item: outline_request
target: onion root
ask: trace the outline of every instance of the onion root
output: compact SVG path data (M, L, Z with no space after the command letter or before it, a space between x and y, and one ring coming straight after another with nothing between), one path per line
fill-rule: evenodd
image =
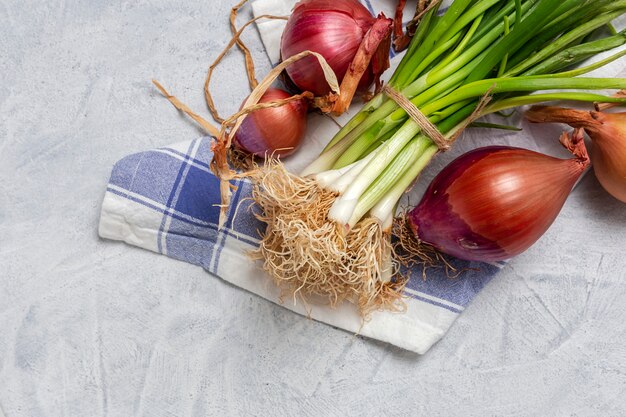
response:
M399 278L388 280L388 253L392 250L389 231L384 230L379 220L369 219L360 222L358 226L348 231L336 223L328 222L327 214L337 197L337 193L322 189L312 178L303 178L288 172L280 162L268 159L264 165L249 173L254 183L253 199L263 212L257 216L268 225L259 247L253 254L254 259L263 260L263 268L286 295L299 296L309 302L321 298L335 306L344 300L354 303L364 318L376 310L404 311L405 307L401 297L406 280Z

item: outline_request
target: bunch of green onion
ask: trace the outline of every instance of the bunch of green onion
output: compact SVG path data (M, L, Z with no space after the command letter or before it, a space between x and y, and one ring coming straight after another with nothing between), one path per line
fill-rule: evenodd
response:
M442 15L436 6L423 17L404 57L388 84L402 94L450 141L476 117L477 106L480 116L528 104L559 100L590 102L624 102L623 98L615 98L579 90L626 89L626 79L583 78L579 76L598 68L626 54L623 50L595 64L574 68L595 55L626 44L626 32L616 33L611 23L626 12L626 0L456 0ZM440 150L403 108L383 92L371 99L335 136L315 161L296 178L290 177L284 183L260 189L270 223L260 250L265 260L265 269L278 281L290 284L294 290L317 295L328 295L335 301L354 292L362 311L376 304L375 298L386 292L374 282L389 282L388 269L381 265L389 261L387 243L373 244L371 239L389 239L389 234L363 232L363 223L388 230L401 196ZM332 201L319 204L320 210L327 210L325 221L335 227L324 227L308 222L316 205L311 199L329 195L312 191L311 178L319 189L332 193ZM489 105L478 107L485 95L490 97ZM269 195L275 192L284 192L284 196ZM349 237L356 232L362 239Z

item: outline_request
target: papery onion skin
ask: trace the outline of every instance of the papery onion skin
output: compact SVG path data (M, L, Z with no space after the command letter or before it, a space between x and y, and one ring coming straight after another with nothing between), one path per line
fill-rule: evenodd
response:
M555 158L529 150L502 146L491 146L468 152L451 163L433 180L421 201L408 215L410 225L418 239L444 253L466 260L490 262L505 260L524 252L541 237L557 217L571 190L589 163L588 159L576 158L566 160Z
M626 203L626 113L607 113L593 111L589 112L580 110L548 106L535 106L526 112L526 118L533 123L566 123L573 127L583 128L592 140L592 146L591 159L596 177L605 190L619 200Z
M619 113L613 114L609 113L591 112L592 117L604 126L608 126L607 130L598 131L593 129L586 129L592 139L592 153L591 158L596 176L601 184L609 193L622 202L626 203L626 113Z
M326 60L335 73L340 83L346 73L365 35L376 20L364 6L356 0L303 0L296 4L294 10L287 23L281 39L281 56L283 60L306 50L310 50L321 54ZM323 96L331 92L329 86L325 79L322 69L314 57L307 57L290 65L286 70L289 76L296 86L303 91L309 91L318 96ZM363 92L370 86L375 78L371 63L359 83L358 91Z
M263 158L268 156L281 157L289 155L295 151L302 141L306 128L308 104L302 99L287 103L279 107L262 109L248 114L237 131L234 140L235 145L250 153ZM278 88L269 88L258 102L262 103L289 98L290 94Z

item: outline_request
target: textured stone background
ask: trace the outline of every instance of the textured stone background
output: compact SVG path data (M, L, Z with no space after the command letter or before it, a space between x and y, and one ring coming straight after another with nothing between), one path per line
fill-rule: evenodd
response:
M0 416L177 416L238 415L315 416L331 415L528 416L623 416L626 412L626 207L604 194L592 174L576 189L555 225L535 247L512 262L477 298L438 345L421 357L305 319L222 282L198 268L119 243L98 240L96 230L100 203L112 164L126 154L199 136L200 131L181 117L155 92L149 81L154 76L195 109L204 111L202 85L206 67L229 38L226 18L231 2L205 1L4 0L0 2L0 296ZM232 53L218 70L213 90L224 115L235 110L248 91L240 55ZM246 36L264 74L268 67L254 29Z

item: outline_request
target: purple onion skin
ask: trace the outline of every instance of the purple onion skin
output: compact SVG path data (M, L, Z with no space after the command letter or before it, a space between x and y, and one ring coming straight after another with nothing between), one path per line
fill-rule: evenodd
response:
M291 102L279 107L262 109L249 114L244 120L235 135L234 141L236 145L248 152L262 158L267 156L280 157L288 156L296 150L300 144L306 131L306 126L308 106L305 100L301 99ZM260 103L289 98L290 94L280 89L270 87L258 102Z
M340 83L347 71L359 47L364 36L376 20L364 6L357 0L303 0L297 3L284 31L281 40L281 56L283 60L306 50L310 50L321 54L332 68ZM317 96L322 96L330 93L330 88L325 78L322 70L316 58L312 57L306 57L292 64L286 68L286 72L297 87L303 91L311 91ZM365 73L359 83L358 91L365 92L374 80L375 76L371 65Z
M420 241L430 245L442 252L464 260L490 262L506 260L523 252L538 240L555 220L572 188L590 162L574 158L566 160L552 157L524 149L493 145L466 153L449 164L431 183L420 203L408 215L409 224Z

